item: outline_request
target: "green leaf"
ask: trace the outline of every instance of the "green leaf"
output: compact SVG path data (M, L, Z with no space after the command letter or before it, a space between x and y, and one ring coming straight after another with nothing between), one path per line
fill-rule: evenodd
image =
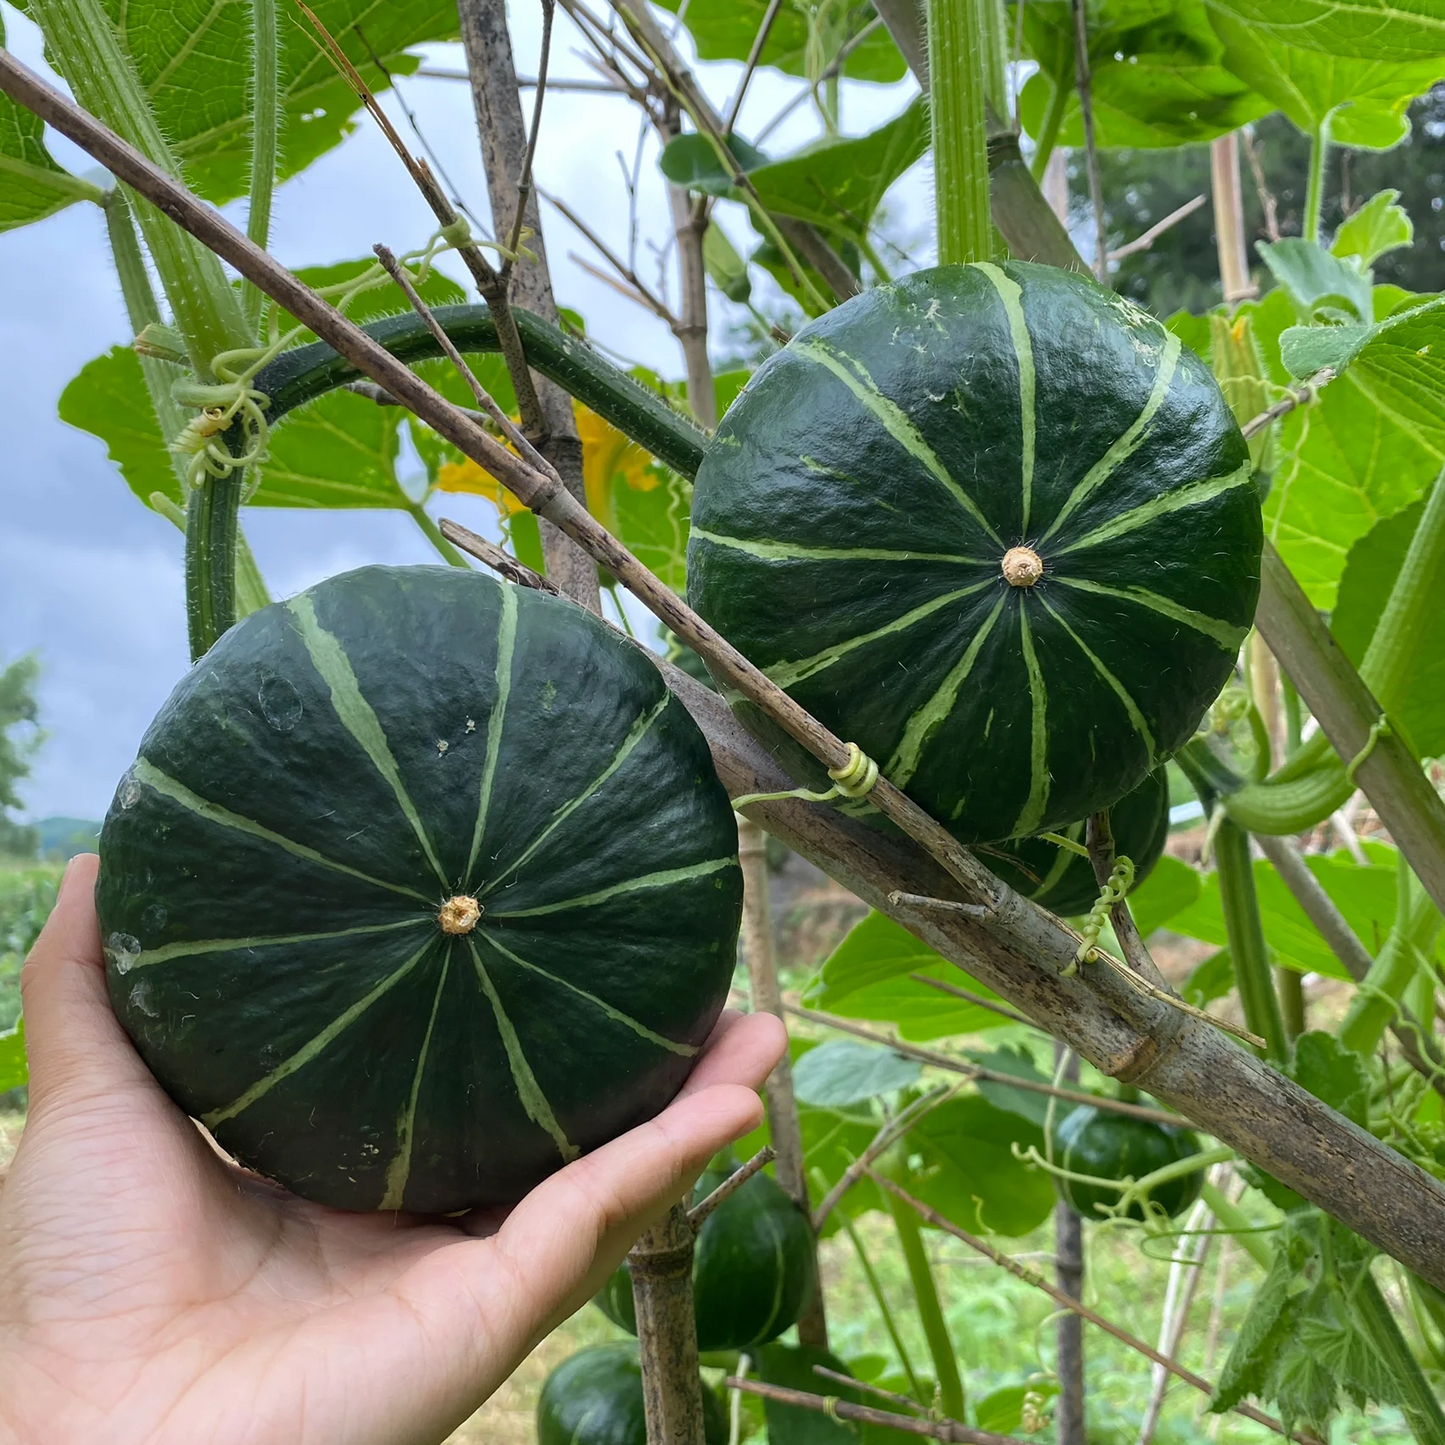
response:
M1209 1407L1210 1413L1219 1414L1231 1409L1250 1395L1262 1396L1270 1368L1277 1354L1289 1344L1290 1305L1298 1265L1290 1236L1282 1233L1276 1245L1276 1252L1265 1278L1255 1289L1247 1312L1218 1379Z
M882 1047L851 1039L831 1039L811 1050L799 1060L793 1075L796 1095L799 1103L830 1108L842 1108L909 1087L919 1080L923 1067L917 1062Z
M1373 320L1373 296L1370 273L1354 258L1343 258L1332 254L1316 243L1298 238L1287 238L1273 243L1258 242L1257 250L1274 277L1290 296L1302 320L1309 320L1319 308L1348 308L1354 320L1367 324Z
M675 137L666 144L659 158L659 167L666 179L691 190L717 196L726 196L732 194L733 176L722 160L709 136L691 131ZM743 173L749 173L766 164L769 157L735 133L727 139L727 147Z
M1212 28L1201 0L1112 0L1089 6L1089 57L1097 142L1104 147L1170 147L1213 139L1263 115L1271 107L1222 64L1224 47ZM1024 29L1030 51L1042 67L1025 85L1020 97L1020 116L1029 134L1038 137L1051 96L1060 85L1070 91L1057 143L1076 148L1084 143L1075 85L1071 5L1065 0L1028 0L1024 8Z
M1235 983L1232 960L1228 949L1221 949L1212 954L1193 969L1180 991L1185 1001L1199 1008L1206 1007L1209 1003L1230 993Z
M1378 523L1351 547L1329 626L1351 662L1360 665L1387 602L1425 507L1421 501ZM1445 575L1432 578L1429 632L1417 640L1415 659L1404 700L1392 712L1393 719L1403 727L1419 757L1445 756L1445 634Z
M1129 907L1141 936L1146 939L1156 930L1197 900L1203 883L1198 871L1176 858L1166 855L1159 859L1148 876L1129 896Z
M1387 62L1436 61L1445 53L1445 14L1434 0L1282 0L1208 0L1213 12L1233 17L1254 28L1271 41L1348 58L1373 58Z
M795 155L760 166L749 174L753 185L767 211L806 221L826 230L856 238L866 232L888 189L924 155L929 143L929 120L925 101L919 96L897 117L865 136L823 141Z
M14 1028L0 1035L0 1094L25 1085L29 1079L23 1016L17 1022Z
M8 97L0 94L0 179L0 232L35 222L83 198L101 202L105 193L100 187L73 175L54 161L44 143L44 121ZM0 16L0 47L5 39L3 16Z
M1209 17L1224 46L1223 62L1230 71L1280 109L1301 130L1310 135L1328 122L1330 140L1340 145L1383 150L1398 144L1410 133L1406 111L1414 97L1426 93L1445 71L1438 57L1406 63L1386 61L1371 50L1354 59L1284 44L1277 38L1217 7Z
M1051 1213L1056 1196L1047 1173L1029 1167L1013 1155L1013 1146L1043 1148L1043 1134L1038 1125L1011 1110L1000 1109L980 1094L955 1098L925 1114L908 1133L908 1144L922 1156L922 1168L909 1180L909 1190L951 1220L974 1232L1020 1236L1037 1227Z
M1327 609L1334 605L1336 588L1351 546L1380 520L1402 510L1425 494L1445 460L1445 311L1438 300L1420 304L1413 302L1376 324L1342 375L1320 392L1316 401L1285 416L1280 428L1279 459L1265 508L1266 530L1316 606ZM1376 287L1376 306L1394 296L1393 288ZM1332 328L1307 328L1327 337Z
M63 421L100 439L132 491L148 507L152 493L158 492L177 505L183 504L181 485L173 467L146 388L138 355L128 346L117 346L87 363L66 386L59 399L58 414Z
M990 1081L979 1081L977 1087L980 1094L998 1109L1013 1113L1041 1127L1045 1122L1050 1099L1048 1095L1029 1090L1018 1089ZM1049 1084L1050 1080L1036 1068L1032 1056L1021 1046L1001 1048L987 1053L970 1051L968 1057L977 1064L992 1071L1030 1080L1035 1083Z
M643 489L624 484L613 489L613 503L618 538L676 593L683 594L686 586L686 562L692 485L682 476L658 464L650 464L646 470L647 477L657 479L654 487Z
M718 224L708 224L704 233L702 246L704 267L708 276L730 301L743 304L750 299L751 289L747 263Z
M976 1427L981 1430L1007 1435L1011 1435L1018 1431L1022 1423L1025 1398L1031 1394L1041 1402L1059 1394L1059 1385L1053 1381L1040 1381L1032 1384L1009 1386L995 1390L977 1401L974 1407Z
M800 0L785 0L771 28L759 62L797 76L809 75L809 43L811 31L816 69L821 70L846 42L875 20L872 4L827 6ZM703 60L746 60L768 8L768 0L692 0L685 13L685 24L696 42L698 57ZM879 24L847 57L842 74L854 79L888 83L903 79L907 66L887 30ZM657 0L662 8L678 14L682 0Z
M992 1001L999 998L992 990L970 977L887 916L874 911L854 927L802 993L805 1005L848 1017L883 1020L898 1024L904 1039L927 1039L1003 1026L1007 1021L995 1013L908 978L909 973L919 973L951 983Z
M249 6L199 0L106 0L108 9L190 185L215 203L246 193L250 153L250 87L252 67ZM278 5L281 179L297 173L349 135L360 101L319 48L314 35L295 6ZM367 0L316 0L312 8L376 94L389 87L389 74L408 74L418 63L406 50L423 43L455 38L459 24L453 0L393 0L382 6Z
M1275 962L1302 972L1313 972L1345 981L1350 977L1267 860L1255 860L1254 873L1265 931ZM1311 856L1306 862L1369 952L1377 952L1393 923L1396 905L1394 869L1381 866L1362 867L1342 857ZM1222 947L1227 941L1216 873L1206 879L1197 902L1173 917L1170 927L1178 932Z
M1309 1031L1297 1036L1287 1072L1296 1083L1362 1127L1366 1126L1372 1082L1368 1065L1361 1055L1345 1047L1333 1035L1320 1031Z
M1392 188L1377 193L1343 222L1337 231L1331 246L1332 253L1341 257L1358 257L1362 265L1369 266L1381 256L1396 249L1411 246L1415 230L1408 213L1396 203L1400 193Z

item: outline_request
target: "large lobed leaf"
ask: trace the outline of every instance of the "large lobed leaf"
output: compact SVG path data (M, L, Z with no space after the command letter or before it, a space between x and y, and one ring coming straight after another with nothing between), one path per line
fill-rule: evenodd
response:
M1435 59L1445 53L1445 12L1436 0L1207 0L1213 12L1245 22L1273 42L1347 58L1402 62Z
M250 82L252 67L249 6L213 0L106 0L107 7L191 186L217 203L244 193L248 182L251 125ZM282 177L295 174L348 135L361 102L320 50L296 7L278 5ZM407 73L417 65L407 48L456 36L459 27L454 0L315 0L311 6L375 93L388 88L388 73Z

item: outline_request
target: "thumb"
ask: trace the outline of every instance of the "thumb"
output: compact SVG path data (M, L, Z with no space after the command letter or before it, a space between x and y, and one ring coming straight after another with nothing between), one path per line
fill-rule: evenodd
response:
M74 857L64 873L54 909L23 966L21 984L31 1082L31 1110L38 1110L65 1098L115 1092L148 1082L148 1075L116 1019L107 994L101 941L95 912L94 891L100 861L95 854Z

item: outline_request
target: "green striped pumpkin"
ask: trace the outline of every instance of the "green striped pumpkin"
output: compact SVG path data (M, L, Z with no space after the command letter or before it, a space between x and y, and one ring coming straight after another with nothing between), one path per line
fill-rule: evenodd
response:
M1076 915L1088 912L1101 892L1090 860L1045 839L1032 837L980 847L979 852L985 862L1002 880L1033 901L1059 915ZM1127 856L1135 867L1133 888L1144 881L1162 854L1169 833L1169 792L1166 768L1160 767L1109 809L1116 854ZM1078 822L1060 831L1064 837L1082 845L1086 840L1086 823Z
M111 1001L158 1081L238 1159L307 1197L339 1207L437 1212L514 1201L558 1166L655 1114L677 1093L721 1008L733 970L741 897L734 819L700 732L641 652L575 605L453 568L367 568L334 578L238 623L182 681L149 729L103 825L98 899Z
M641 1371L638 1347L632 1342L611 1342L583 1349L562 1362L550 1373L539 1395L536 1411L537 1445L648 1445ZM728 1438L728 1423L715 1393L702 1381L704 1445L724 1445Z
M721 1202L703 1222L696 1236L693 1266L694 1309L699 1348L705 1352L754 1348L774 1340L797 1321L818 1287L815 1252L809 1221L801 1209L771 1176L760 1172ZM630 1272L624 1261L596 1297L596 1303L612 1321L635 1335L637 1329ZM704 1198L738 1168L734 1160L724 1168L705 1171L694 1192L694 1199Z
M1232 669L1257 601L1263 525L1245 442L1207 366L1139 307L1071 272L1012 262L936 268L864 293L807 326L761 367L726 415L697 475L688 558L689 600L742 652L968 843L1055 830L1119 799L1188 739ZM810 781L820 776L793 748L789 765ZM769 732L752 708L743 708L750 725Z

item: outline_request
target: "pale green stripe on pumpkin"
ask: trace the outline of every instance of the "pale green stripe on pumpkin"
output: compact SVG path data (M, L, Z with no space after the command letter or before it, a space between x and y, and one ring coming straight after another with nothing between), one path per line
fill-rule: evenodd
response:
M501 589L501 601L498 628L498 649L496 667L496 698L489 720L485 759L478 792L478 808L466 870L467 885L471 886L473 872L484 835L496 773L507 704L510 696L517 622L517 604L515 590L509 586Z
M443 888L450 886L421 818L404 785L384 731L371 705L365 700L347 654L338 638L320 626L311 597L303 592L285 604L297 622L297 630L318 673L326 683L336 715L390 787Z
M1215 640L1229 653L1238 652L1249 627L1232 624L1196 611L1142 587L1118 588L1086 579L1055 576L1055 583L1083 591L1136 604L1189 627Z
M1139 735L1145 747L1148 764L1152 767L1156 756L1156 744L1150 727L1132 696L1120 681L1062 616L1041 597L1040 601L1048 613L1064 630L1084 654L1099 676L1114 692L1123 705L1134 729Z
M1037 829L1047 804L1050 788L1050 781L1047 765L1047 690L1034 648L1025 604L1019 607L1021 650L1028 677L1031 710L1030 763L1030 792L1012 831L1013 836L1029 834Z
M260 936L180 942L141 952L132 962L133 969L166 963L176 959L222 952L257 949L317 942L383 933L426 925L436 926L435 914L430 914L387 924L364 925L338 930L285 935Z
M658 702L635 720L612 759L587 787L556 810L551 820L516 859L508 863L477 897L484 897L501 882L503 876L511 879L522 866L534 856L547 840L575 810L595 794L621 767L672 701L672 695L665 690Z
M737 859L732 856L656 872L623 881L592 893L553 903L512 911L494 911L489 915L493 920L526 918L551 914L569 909L593 906L629 892L664 886L703 877L737 865Z
M996 265L986 262L972 263L990 282L998 293L1007 318L1018 367L1020 399L1021 449L1022 532L1025 536L1029 530L1036 449L1036 371L1030 338L1022 305L1022 288Z
M981 566L989 565L986 559L961 555L869 548L836 548L809 546L797 543L735 538L710 532L695 526L689 532L692 537L766 561L815 560L863 561L934 562Z
M331 859L311 848L275 832L252 820L206 800L141 757L132 767L131 777L210 822L243 832L279 847L292 855L385 889L426 903L431 902L423 894L411 888L383 880Z
M553 1139L564 1163L576 1158L580 1152L563 1131L524 1054L519 1037L503 1005L472 938L468 937L467 942L480 985L492 1009L520 1101L529 1118Z
M551 982L569 990L593 1005L608 1018L626 1027L647 1041L683 1057L693 1057L699 1052L698 1047L677 1042L660 1034L583 988L540 967L503 945L491 931L485 935L485 943L511 962Z
M443 958L443 963L426 1030L423 1038L407 1104L398 1121L398 1149L387 1171L384 1193L378 1209L401 1209L412 1161L415 1120L421 1084L437 1017L451 962L452 949L448 946Z
M1125 513L1119 514L1089 533L1065 546L1055 549L1054 555L1063 555L1122 536L1146 526L1163 516L1208 502L1228 491L1253 483L1252 465L1247 461L1235 472L1207 479L1158 496Z
M202 1122L211 1129L237 1116L289 1076L295 1073L320 1054L375 1003L411 972L423 958L439 941L434 935L394 971L348 1008L304 1045L230 1104L201 1116Z
M892 437L930 472L968 515L999 545L1004 545L977 505L947 470L907 414L893 401L882 393L872 378L856 359L828 348L816 339L793 342L789 348L790 353L821 365L838 377Z
M896 787L905 788L916 773L923 751L936 728L949 716L956 702L959 691L970 674L980 650L994 627L1007 599L1001 597L968 644L962 656L932 696L909 719L897 748L884 770L885 775Z
M975 594L994 584L997 579L992 576L975 584L940 595L881 627L829 647L807 658L774 664L762 670L779 687L788 688L834 665L859 647L906 630L945 606Z
M1113 473L1145 440L1148 427L1164 401L1172 384L1181 350L1181 342L1176 334L1168 331L1150 394L1137 418L1124 433L1114 441L1101 459L1093 465L1076 486L1041 539L1044 543L1056 533L1063 524Z

